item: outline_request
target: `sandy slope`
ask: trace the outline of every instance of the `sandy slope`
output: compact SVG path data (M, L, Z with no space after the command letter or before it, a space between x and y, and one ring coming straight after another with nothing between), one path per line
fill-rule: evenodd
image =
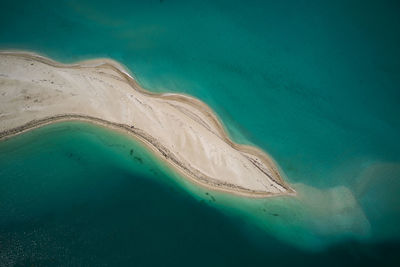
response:
M263 152L257 148L234 144L227 136L218 120L209 107L200 101L189 96L174 94L152 94L142 89L117 62L105 59L92 60L73 65L64 65L33 54L18 52L0 52L0 138L4 138L25 130L55 121L81 119L121 129L132 134L145 143L167 161L193 181L211 188L254 197L259 197L288 194L294 194L293 190L282 180L273 161Z

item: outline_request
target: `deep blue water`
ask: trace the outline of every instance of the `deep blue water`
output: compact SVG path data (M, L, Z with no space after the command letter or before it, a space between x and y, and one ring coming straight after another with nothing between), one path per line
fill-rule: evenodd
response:
M151 163L144 163L134 170L120 171L119 160L102 166L99 177L116 176L118 182L133 177L147 177L129 180L132 186L141 184L145 191L163 191L159 198L149 196L145 201L157 205L183 205L181 213L168 216L168 220L189 220L191 224L210 213L210 239L219 223L232 228L225 233L232 238L215 242L236 249L254 246L262 257L254 257L253 251L247 254L220 252L221 265L230 265L257 258L260 264L280 254L270 248L275 247L289 255L288 262L324 259L341 261L347 259L384 262L384 254L398 248L400 215L400 146L398 140L400 133L400 51L400 6L396 1L126 1L3 1L0 13L0 48L35 51L63 62L99 57L111 57L126 65L143 87L156 92L170 91L187 93L200 98L215 109L232 137L238 142L254 144L270 152L300 195L297 199L246 200L222 195L217 202L201 208L195 203L208 198L204 191L185 183L178 199L167 204L172 195L156 175L140 173ZM7 157L8 169L1 172L1 190L8 190L8 182L17 170L23 178L14 196L20 196L14 203L9 194L4 201L25 215L30 196L24 193L34 185L34 181L59 175L40 168L36 172L24 171L29 152L16 153L0 151L3 165ZM69 191L83 190L78 195L87 195L82 181L96 181L98 162L87 162L79 167L70 165L71 159L58 159L65 173L64 183L69 182L70 189L59 188L58 194L41 196L56 208L55 196L69 198ZM65 223L59 235L53 234L62 219L56 216L53 224L44 217L32 214L37 226L56 242L66 239L85 238L78 232L79 225ZM88 224L112 232L113 227L127 229L120 225L124 213L117 207L122 204L103 197L114 216L86 218ZM19 228L4 230L2 242L17 240L28 250L31 241L22 238L24 227L35 227L22 223ZM198 239L171 242L170 249L182 243L187 255L197 259L202 258L188 252L190 247L206 242L202 231ZM99 208L103 207L96 200L103 194L111 194L112 184L101 184L87 201ZM130 225L142 208L133 196L126 199L126 205L133 204ZM166 235L181 234L181 228L162 228L161 224L139 232L144 234L157 227ZM87 243L89 261L97 257L107 257L100 249ZM88 211L95 213L96 208L92 206L86 209L71 208L71 213L65 212L65 217L72 218ZM123 229L109 247L121 253L126 246L115 245L131 235L122 236ZM67 245L65 254L81 258L78 253L85 244L77 242L75 250ZM4 216L11 211L0 204L3 223L12 223ZM144 220L151 221L159 212L143 215ZM12 152L21 146L5 144ZM210 248L210 258L219 258ZM185 213L185 207L189 210L196 210L195 214ZM61 154L63 141L56 144ZM237 218L249 224L235 224ZM166 242L161 241L155 256ZM254 226L264 234L252 232ZM36 146L36 153L41 153L41 146ZM96 145L96 149L103 150L103 145ZM227 262L228 254L232 256L232 261ZM48 163L47 158L37 165ZM92 157L88 150L85 157ZM64 213L64 207L56 207Z

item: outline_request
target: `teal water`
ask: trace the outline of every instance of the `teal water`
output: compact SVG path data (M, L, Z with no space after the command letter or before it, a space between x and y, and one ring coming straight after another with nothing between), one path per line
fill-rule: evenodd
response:
M65 215L69 219L89 211L95 213L98 198L108 200L109 212L115 210L115 216L99 217L96 230L112 231L113 227L121 229L105 248L98 247L86 252L88 262L105 249L114 248L109 258L103 260L112 264L118 261L112 255L131 254L143 259L152 250L138 250L137 254L124 252L125 247L135 248L134 244L119 239L125 230L135 236L120 224L125 211L115 208L121 205L100 194L109 194L127 177L140 177L130 180L133 186L141 183L146 192L165 192L158 198L150 197L145 200L178 211L169 217L195 224L199 218L209 217L208 224L196 238L171 240L174 233L185 236L182 228L164 228L170 235L171 248L160 241L158 254L164 245L172 266L179 257L170 251L178 246L189 256L198 259L198 255L188 253L192 245L222 265L239 264L254 258L256 265L264 265L278 255L292 255L286 259L288 264L304 260L308 264L328 259L333 264L344 264L340 259L351 258L349 265L375 261L385 262L391 251L399 248L400 198L400 146L397 139L400 133L399 109L400 91L400 34L399 3L392 1L130 1L110 3L106 1L4 1L0 13L0 48L32 50L66 63L94 57L112 57L127 66L143 87L156 92L172 91L188 93L203 100L215 109L234 141L258 145L270 153L300 195L295 199L248 200L215 193L216 202L210 202L205 192L171 174L163 167L156 176L145 171L158 162L129 167L127 154L114 152L121 156L109 156L105 145L97 144L93 150L103 151L107 164L100 167L95 161L72 167L69 159L57 159L66 176L58 181L65 184L51 195L40 195L41 201L49 203L49 209L64 210L71 191L83 190L77 195L91 203L87 209L71 208ZM24 170L30 154L12 139L1 146L9 147L6 154L0 149L2 169L0 189L7 190L16 171L24 178L14 186L16 191L2 200L12 209L22 209L31 203L27 190L36 185L30 178L59 177L40 168L34 172ZM29 221L34 220L45 238L52 238L56 248L64 248L71 261L82 259L80 248L108 242L76 243L75 251L71 244L77 238L85 239L77 224L65 224L59 235L53 234L61 219L57 215L53 225L47 225L47 218L32 214ZM24 239L24 227L36 228L24 222L14 227L2 227L2 242L18 242L21 252L32 247L33 240ZM0 205L2 223L12 225L12 212ZM125 199L137 216L144 210L133 197ZM163 180L168 180L181 190L178 197L167 190ZM87 183L96 181L97 175L104 182L94 191L87 189ZM229 247L219 254L206 247L214 243ZM215 229L226 229L225 238L214 239ZM111 173L117 173L115 183L106 184ZM41 145L32 145L32 151L41 154ZM142 215L149 222L158 213ZM150 226L141 231L148 234L158 226ZM209 204L201 207L195 206L202 200ZM63 140L56 144L62 154ZM186 228L187 237L196 232ZM52 157L37 163L46 165ZM90 159L92 151L88 150L85 155ZM173 194L176 199L167 204ZM133 225L134 216L127 221ZM184 212L185 208L196 212Z
M184 180L165 166L147 150L131 138L103 128L80 122L59 123L35 130L0 143L0 245L0 266L133 266L242 266L291 265L299 263L312 266L327 265L379 264L384 256L389 263L396 261L395 244L388 243L367 245L353 241L316 252L302 250L288 244L249 222L252 217L233 212L230 204L243 205L243 199L204 190L190 190ZM284 211L278 202L270 202L262 204L263 210L253 210L250 215L265 219L274 228L272 220L284 220L294 211ZM260 208L260 204L246 203L253 209ZM290 238L297 239L296 233Z

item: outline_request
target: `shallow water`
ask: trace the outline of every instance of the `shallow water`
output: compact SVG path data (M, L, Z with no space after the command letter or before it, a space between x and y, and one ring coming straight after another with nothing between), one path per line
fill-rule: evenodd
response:
M303 242L320 241L330 237L314 231L315 227L304 221L304 206L288 198L255 201L214 192L191 185L168 168L146 149L131 138L104 128L81 122L65 122L43 127L0 143L0 182L1 186L0 203L0 260L3 266L87 266L156 265L231 266L280 264L289 265L299 263L316 266L328 260L328 265L349 264L377 264L383 257L387 257L389 263L395 260L396 243L370 244L353 241L316 251L305 251L287 241L290 240ZM289 236L276 235L276 230ZM264 225L254 224L254 219ZM333 227L328 223L324 227Z
M333 255L358 259L366 257L382 261L384 252L398 247L400 215L400 148L399 141L400 57L399 4L393 1L286 1L281 3L276 1L126 1L111 5L106 1L4 1L0 14L0 48L32 50L65 62L97 57L110 57L119 61L130 69L143 87L158 92L171 91L188 93L200 98L215 109L230 134L237 142L254 144L266 150L275 158L283 172L299 193L296 199L281 198L261 200L249 200L218 194L218 201L205 207L204 212L211 212L233 230L229 234L235 241L244 239L262 250L261 254L273 258L270 248L284 246L282 250L296 257L306 257L332 259ZM112 176L114 164L126 168L136 176L149 178L133 181L155 181L146 189L158 184L162 191L166 180L184 189L181 193L190 207L206 196L204 191L176 177L165 179L146 172L150 163L129 167L125 157L113 157L104 152L104 158L110 165L103 165L100 174ZM13 154L16 147L10 145L9 160L9 174L3 170L1 180L10 180L16 171L25 177L21 186L34 189L24 169L29 151ZM98 168L96 161L64 166L65 177L89 176L94 181L96 175L86 174ZM17 211L30 203L29 193L16 202L9 200ZM70 180L70 188L85 190L82 180ZM61 190L46 198L55 205L54 197L69 196ZM237 217L251 226L245 227L229 216ZM160 205L170 197L168 193L158 199ZM171 177L163 167L159 175ZM40 154L41 145L31 151ZM48 176L38 171L35 177ZM263 234L251 229L256 225ZM109 185L104 184L104 195ZM3 191L9 185L0 185ZM95 149L104 150L102 144ZM267 261L261 257L259 263Z

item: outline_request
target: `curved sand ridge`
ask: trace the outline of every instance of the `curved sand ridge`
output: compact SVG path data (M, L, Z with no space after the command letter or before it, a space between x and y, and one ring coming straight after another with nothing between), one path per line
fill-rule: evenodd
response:
M32 53L20 52L0 52L0 140L8 137L53 122L69 120L83 120L121 130L131 134L144 143L166 161L191 180L203 186L213 189L253 197L263 197L279 195L292 195L296 192L283 181L273 160L261 150L255 147L237 144L231 141L213 111L203 102L187 95L166 93L162 94L151 93L141 88L119 63L109 59L88 60L75 64L65 65Z

